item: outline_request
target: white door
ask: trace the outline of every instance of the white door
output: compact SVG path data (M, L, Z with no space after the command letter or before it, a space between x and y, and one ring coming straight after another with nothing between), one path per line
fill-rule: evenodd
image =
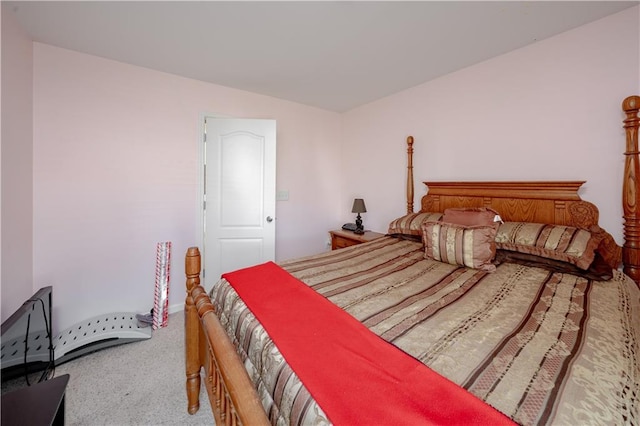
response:
M206 289L210 288L222 273L275 259L276 124L275 120L247 119L225 119L205 117L205 144L204 227L203 254Z

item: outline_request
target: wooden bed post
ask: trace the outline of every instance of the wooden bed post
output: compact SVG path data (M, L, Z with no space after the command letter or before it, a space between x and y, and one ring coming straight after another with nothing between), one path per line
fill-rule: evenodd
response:
M413 146L414 140L412 136L407 136L407 143L408 146L407 151L408 158L407 181L406 187L407 193L407 214L413 213L414 209L413 202L414 204L414 190L413 167L413 163L412 159L413 155Z
M199 408L200 378L201 362L199 356L199 332L200 322L198 314L193 298L191 294L191 290L200 284L201 259L198 247L192 247L187 250L185 259L186 287L187 295L185 301L184 317L185 325L185 344L186 386L188 402L188 411L191 415L197 412Z
M623 189L623 199L624 229L625 239L623 247L623 258L624 272L632 278L636 283L640 283L640 188L638 188L640 176L640 163L638 147L638 130L640 123L638 112L640 108L640 96L629 96L623 102L622 107L626 115L624 126L626 133L626 144Z

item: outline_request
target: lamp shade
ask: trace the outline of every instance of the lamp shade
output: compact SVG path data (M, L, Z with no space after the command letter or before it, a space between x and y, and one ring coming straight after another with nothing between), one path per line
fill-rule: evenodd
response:
M363 213L367 211L366 208L365 204L363 199L356 198L354 201L352 209L352 213Z

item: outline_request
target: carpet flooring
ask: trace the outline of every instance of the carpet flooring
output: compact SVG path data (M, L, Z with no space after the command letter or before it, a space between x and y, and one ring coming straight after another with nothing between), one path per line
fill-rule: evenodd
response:
M67 387L65 424L69 426L76 425L88 426L97 425L122 426L135 425L202 425L214 423L206 392L202 387L200 397L200 410L194 415L188 415L185 382L183 311L169 315L168 326L154 331L150 339L121 345L101 350L78 358L56 367L55 376L69 373L70 379Z

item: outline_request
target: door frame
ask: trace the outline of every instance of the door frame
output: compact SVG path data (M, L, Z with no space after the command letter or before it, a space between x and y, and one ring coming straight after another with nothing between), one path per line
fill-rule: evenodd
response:
M217 113L210 113L202 112L199 114L197 146L198 158L198 169L196 203L196 243L201 253L201 258L204 259L206 247L204 247L205 237L204 227L205 223L204 193L205 187L205 170L204 168L206 155L205 150L205 144L206 118L210 118L214 119L219 118L232 119L237 117L230 116ZM203 263L201 274L201 285L208 291L205 286L205 272Z

